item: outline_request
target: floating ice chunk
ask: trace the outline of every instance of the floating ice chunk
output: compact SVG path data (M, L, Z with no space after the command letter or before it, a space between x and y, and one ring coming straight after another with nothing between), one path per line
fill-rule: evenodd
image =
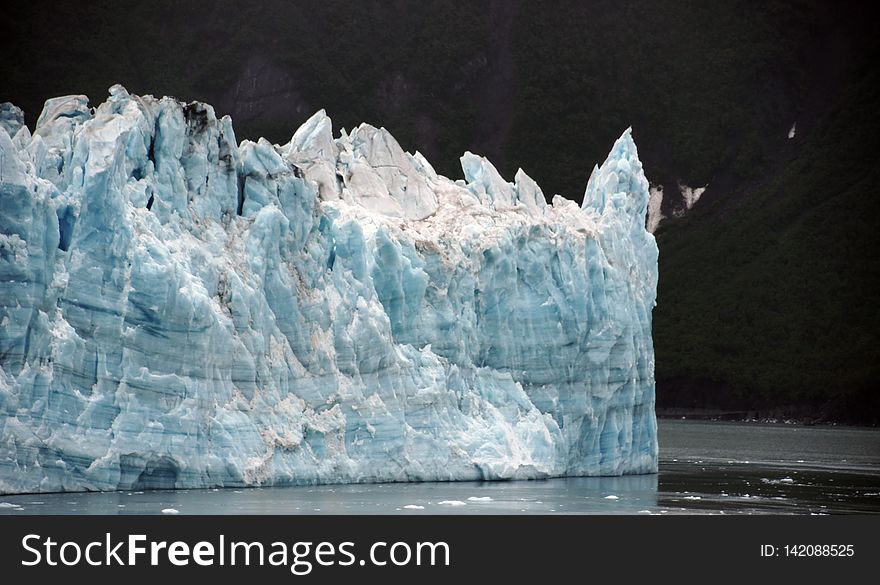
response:
M762 478L761 480L763 483L776 485L781 484L791 484L796 483L794 479L790 477L786 477L784 478L776 479Z
M408 504L402 507L405 509L408 509L421 510L425 509L424 506L412 504Z
M609 495L604 497L604 499L609 500L618 500L619 498L619 496L613 495Z
M466 504L467 503L459 500L444 500L438 502L438 505L453 506L453 507L460 506L465 506Z
M179 510L172 508L166 508L161 510L162 514L168 514L172 515L179 514Z
M488 502L493 501L493 498L488 496L479 497L475 496L470 496L472 497L468 497L468 501L479 502Z

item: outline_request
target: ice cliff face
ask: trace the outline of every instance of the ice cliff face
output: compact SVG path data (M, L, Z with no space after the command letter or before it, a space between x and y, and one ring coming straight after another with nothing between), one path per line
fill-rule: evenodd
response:
M134 96L115 85L108 100L92 111L84 95L49 99L32 136L13 106L0 106L0 492L299 484L326 482L493 479L654 472L657 461L651 321L657 277L657 247L644 226L649 190L629 131L616 142L606 162L592 172L583 207L557 196L549 206L537 184L521 171L510 184L484 159L466 152L462 160L464 182L440 177L420 154L406 154L388 132L365 124L334 139L329 118L319 111L283 146L247 141L237 144L229 117L217 119L210 105Z

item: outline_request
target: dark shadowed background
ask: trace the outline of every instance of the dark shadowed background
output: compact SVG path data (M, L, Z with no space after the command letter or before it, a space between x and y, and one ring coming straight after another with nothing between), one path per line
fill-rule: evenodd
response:
M47 97L84 92L96 106L115 82L133 92L204 101L233 118L238 139L264 137L282 144L316 109L325 108L339 130L365 121L388 128L406 150L423 152L443 175L461 177L458 158L466 149L488 156L508 179L522 166L551 197L555 192L580 201L592 166L603 161L615 138L631 125L650 183L664 188L663 221L656 233L660 249L660 288L654 323L659 413L715 413L871 423L880 422L878 200L880 137L876 21L869 7L856 2L752 1L423 1L356 2L340 0L194 2L157 0L150 2L29 2L5 8L0 27L0 99L24 108L31 129ZM687 214L678 184L708 189Z

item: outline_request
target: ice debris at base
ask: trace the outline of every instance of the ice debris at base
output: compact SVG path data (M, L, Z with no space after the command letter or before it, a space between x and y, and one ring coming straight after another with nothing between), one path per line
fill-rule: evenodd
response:
M582 206L556 195L550 206L536 183L520 170L511 184L487 160L467 152L462 158L464 182L441 177L419 153L407 154L387 131L365 124L334 138L329 117L318 111L284 145L236 140L230 117L217 118L211 105L131 95L117 84L106 102L91 110L85 95L48 99L32 135L17 107L0 105L0 493L429 480L473 480L656 472L657 466L651 315L657 282L657 246L644 226L649 190L629 130L617 140L603 166L593 169Z

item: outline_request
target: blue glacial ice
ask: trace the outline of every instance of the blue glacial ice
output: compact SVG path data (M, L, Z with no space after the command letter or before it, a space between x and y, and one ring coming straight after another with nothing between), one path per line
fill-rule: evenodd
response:
M285 145L236 140L230 117L217 118L211 105L132 95L118 84L96 109L81 95L48 100L32 135L17 107L0 105L0 493L429 480L473 480L656 472L657 460L651 311L655 303L658 252L653 236L644 229L649 189L629 130L616 141L604 165L593 170L582 206L557 195L549 205L537 184L520 170L511 184L486 159L467 152L461 159L464 181L441 177L420 153L407 154L386 130L365 124L336 136L323 110L311 117Z

